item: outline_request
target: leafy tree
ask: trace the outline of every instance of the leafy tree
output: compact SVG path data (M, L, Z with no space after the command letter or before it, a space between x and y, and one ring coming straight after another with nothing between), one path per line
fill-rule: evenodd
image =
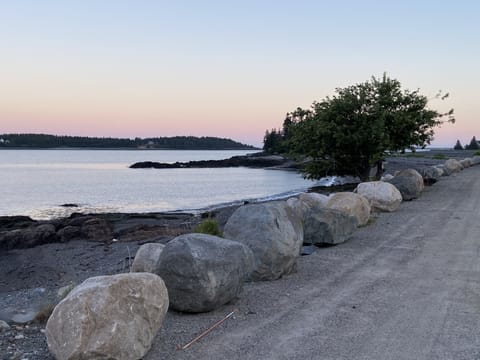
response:
M480 148L480 146L479 146L475 136L471 139L471 140L469 144L465 146L465 149L470 150L476 150Z
M457 140L456 144L455 144L453 149L456 150L464 150L464 149L459 140Z
M369 177L371 167L375 165L380 169L382 160L389 151L403 151L408 148L414 151L416 147L424 147L429 144L433 138L433 128L445 122L454 122L453 109L444 114L427 108L428 99L417 91L402 90L400 81L388 77L384 74L380 80L374 77L369 81L344 88L336 89L336 95L314 103L309 111L299 108L290 114L294 131L291 147L293 153L312 158L305 170L306 176L310 178L318 178L328 175L351 175L358 176L363 180ZM445 99L449 94L440 97L440 93L437 98Z

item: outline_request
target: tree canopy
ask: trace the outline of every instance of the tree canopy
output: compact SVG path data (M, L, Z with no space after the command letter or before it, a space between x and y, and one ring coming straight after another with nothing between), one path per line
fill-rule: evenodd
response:
M304 174L310 178L318 178L328 175L354 175L364 179L368 178L372 166L380 164L387 152L424 147L432 141L434 133L433 128L442 124L446 121L454 123L453 109L445 113L427 108L428 98L417 91L403 90L399 81L388 77L384 74L380 79L373 77L369 81L344 88L336 89L336 94L321 101L313 103L310 109L299 108L288 114L284 124L288 123L288 139L283 129L284 142L291 153L310 158ZM444 100L448 95L438 94L437 98Z
M121 138L66 136L61 136L42 134L0 134L0 148L54 148L63 147L86 148L138 148L196 150L245 149L255 149L253 146L245 145L230 139L213 137L204 137L182 136L171 137L137 138L133 139Z

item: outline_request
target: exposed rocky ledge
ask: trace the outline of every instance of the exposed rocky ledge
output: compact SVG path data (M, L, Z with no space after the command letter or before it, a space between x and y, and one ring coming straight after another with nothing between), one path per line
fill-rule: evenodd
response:
M148 161L135 163L129 167L132 168L150 168L161 169L184 168L213 168L236 167L267 168L272 167L293 168L297 167L295 162L283 156L277 155L265 155L262 153L257 153L255 154L240 156L235 156L227 159L217 160L207 160L183 162L168 163L164 163Z

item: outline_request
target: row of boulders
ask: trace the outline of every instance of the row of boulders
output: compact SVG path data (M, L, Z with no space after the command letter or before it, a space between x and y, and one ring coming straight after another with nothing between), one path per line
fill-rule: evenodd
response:
M72 291L55 309L47 324L47 340L50 349L58 359L90 358L139 359L147 352L155 335L162 323L167 307L184 312L203 312L215 309L235 299L241 293L244 281L261 281L274 280L294 271L303 245L336 244L346 241L353 233L356 227L368 224L372 210L394 212L403 200L417 199L423 189L425 178L418 172L409 168L384 181L360 183L354 192L337 193L329 196L312 193L305 193L287 200L244 205L238 208L229 219L224 228L224 238L197 233L178 236L165 245L154 243L146 244L140 247L133 262L130 274L98 277L87 280ZM442 166L437 166L439 176L450 174L466 166L480 163L480 157L463 163L448 161ZM437 173L437 170L425 170L424 174Z

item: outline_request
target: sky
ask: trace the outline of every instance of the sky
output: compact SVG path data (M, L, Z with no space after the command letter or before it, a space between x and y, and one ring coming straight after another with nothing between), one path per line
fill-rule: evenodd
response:
M316 0L169 1L153 0L81 0L76 1L0 0L0 133L43 133L65 135L127 137L148 137L186 135L226 137L260 147L266 130L280 127L287 113L298 107L308 108L312 103L334 94L335 89L363 82L384 73L400 81L405 89L416 90L432 99L428 107L441 111L455 108L456 123L436 130L433 146L453 146L457 138L467 144L474 135L480 139L480 103L477 89L480 82L480 2L475 0L414 0ZM439 90L450 93L448 101L433 100Z

